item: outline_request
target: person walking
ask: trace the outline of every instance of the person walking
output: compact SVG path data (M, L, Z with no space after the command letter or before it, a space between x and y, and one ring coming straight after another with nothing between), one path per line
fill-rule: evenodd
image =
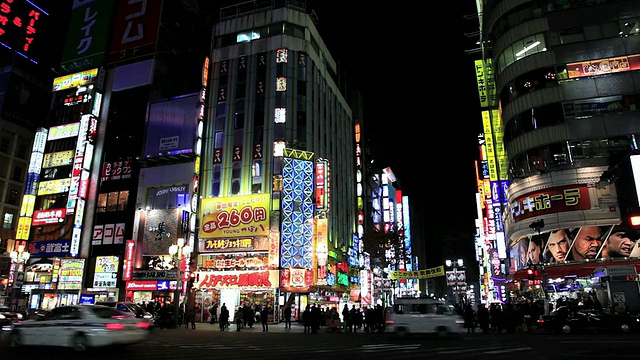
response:
M210 309L210 324L215 324L218 320L217 312L218 308L218 306L217 302L214 302Z
M467 328L467 333L475 333L475 313L471 305L472 304L467 304L464 309L463 313L464 323L464 327Z
M268 332L268 315L269 311L267 306L265 305L264 305L261 310L260 313L260 318L262 326L262 331L264 332Z
M303 333L311 333L311 315L310 306L311 305L307 304L305 309L302 314L302 320L304 325L304 329Z
M350 312L347 304L345 304L341 313L343 318L344 330L346 332L351 332L352 324L350 314Z
M285 328L291 328L291 319L292 311L291 306L285 306L283 310L283 313L285 321Z
M191 325L191 329L194 330L196 329L195 319L196 317L196 313L195 308L191 308L188 313L188 321Z
M219 317L219 325L220 331L224 331L224 330L227 326L227 325L229 318L229 312L225 304L222 305Z
M235 321L237 327L236 332L240 332L243 325L244 318L244 314L243 307L239 305L234 315L234 323Z

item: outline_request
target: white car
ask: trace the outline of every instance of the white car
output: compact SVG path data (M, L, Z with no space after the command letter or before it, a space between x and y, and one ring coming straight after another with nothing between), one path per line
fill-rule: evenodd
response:
M114 345L126 345L142 342L149 334L148 327L150 323L125 314L111 307L98 305L70 305L56 308L37 319L24 321L14 327L10 335L10 347L16 347L25 345L69 347L76 351L84 351L91 347L96 347Z
M462 316L458 315L451 309L442 302L428 298L397 298L392 308L387 314L386 326L397 336L420 333L425 334L434 334L440 336L454 336L464 332L464 321Z

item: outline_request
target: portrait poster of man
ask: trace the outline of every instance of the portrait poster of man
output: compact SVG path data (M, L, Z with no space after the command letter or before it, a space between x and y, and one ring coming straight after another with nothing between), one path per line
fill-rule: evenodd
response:
M546 263L561 263L566 261L569 250L572 240L569 236L569 229L555 229L547 233L547 235L544 253Z
M572 240L566 260L569 261L577 261L592 260L596 259L603 245L604 241L608 236L611 231L612 225L606 226L589 225L569 230L569 236Z
M598 255L598 258L605 259L624 258L634 256L632 253L637 247L638 240L640 237L640 233L636 230L625 224L619 224L613 226L602 246ZM640 255L640 252L636 250L636 256Z

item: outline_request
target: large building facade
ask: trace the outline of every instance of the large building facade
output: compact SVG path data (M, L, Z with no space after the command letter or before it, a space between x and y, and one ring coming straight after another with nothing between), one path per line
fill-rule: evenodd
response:
M478 1L482 57L475 61L484 132L480 139L482 152L478 167L479 192L478 253L484 264L483 299L487 301L517 301L524 296L556 302L563 297L580 303L595 295L607 308L640 308L637 281L638 254L634 250L638 241L628 217L638 210L637 193L634 185L634 156L638 149L636 137L640 130L637 102L639 90L636 60L640 43L638 34L639 4L631 1Z

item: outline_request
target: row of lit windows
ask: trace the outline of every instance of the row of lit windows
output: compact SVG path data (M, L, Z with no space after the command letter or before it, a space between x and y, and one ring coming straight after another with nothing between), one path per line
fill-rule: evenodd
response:
M98 212L104 212L125 211L127 207L129 194L129 190L122 190L124 191L119 191L104 193L100 193L98 196L98 200L96 210Z
M630 135L606 139L599 139L575 141L569 141L544 145L527 151L521 154L511 157L509 165L509 175L515 178L522 178L537 172L544 172L555 167L568 165L572 166L574 162L582 159L593 158L607 158L612 154L637 148L634 134Z

